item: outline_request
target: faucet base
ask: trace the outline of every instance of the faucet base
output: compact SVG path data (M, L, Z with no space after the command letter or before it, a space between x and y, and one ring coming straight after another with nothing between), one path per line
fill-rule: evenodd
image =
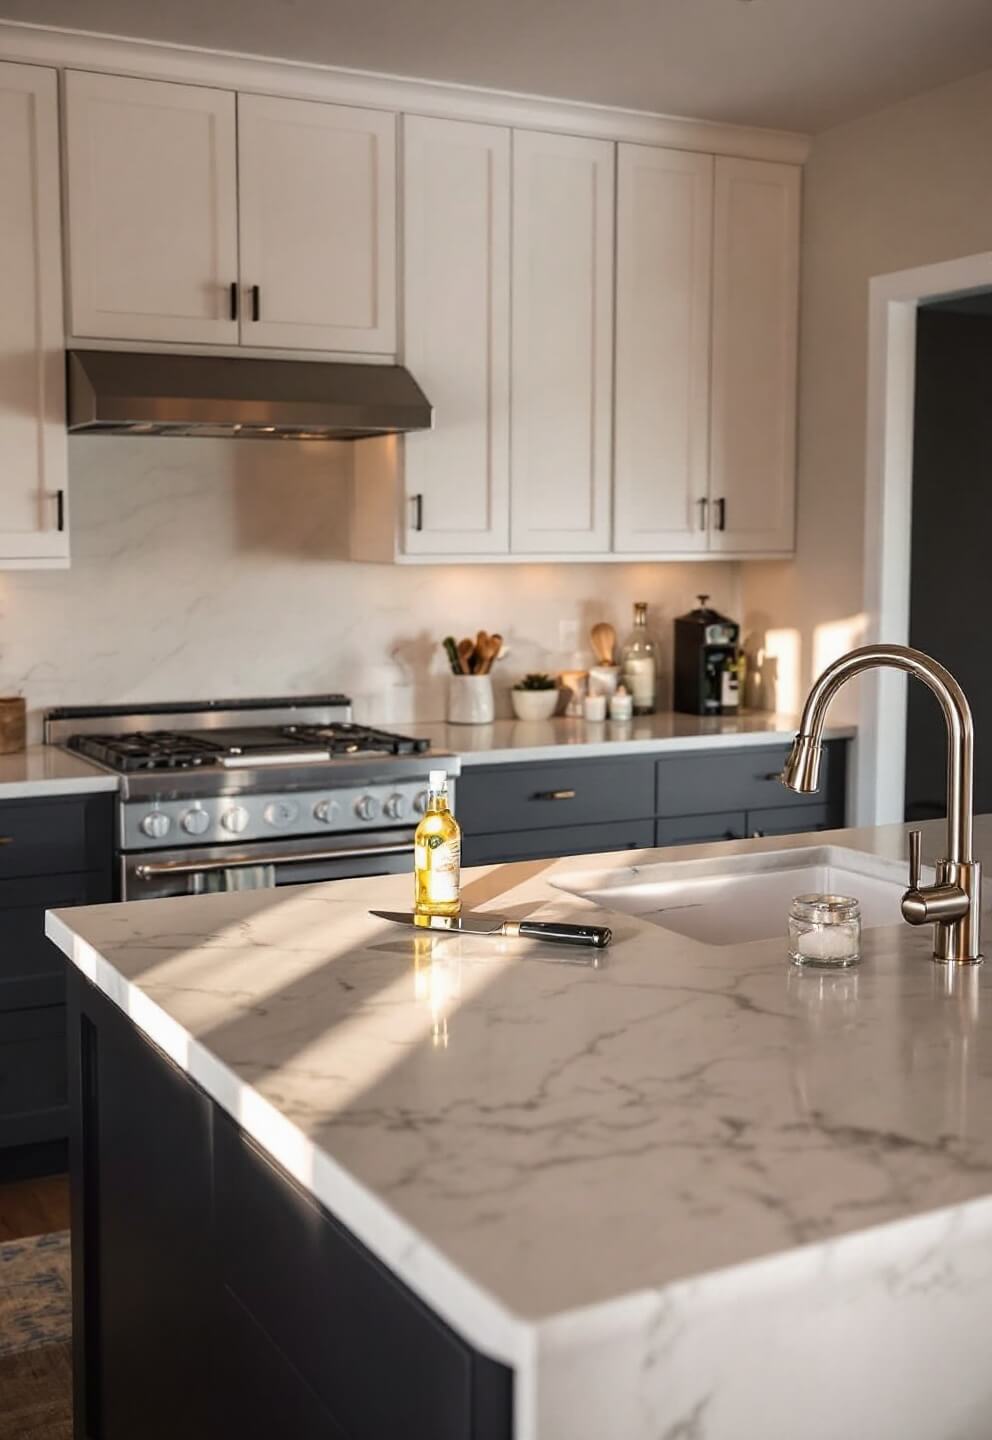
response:
M965 912L955 919L935 921L933 961L944 964L979 964L983 959L980 948L981 863L972 861L958 862L939 860L936 869L937 887L954 887L962 893L968 903Z

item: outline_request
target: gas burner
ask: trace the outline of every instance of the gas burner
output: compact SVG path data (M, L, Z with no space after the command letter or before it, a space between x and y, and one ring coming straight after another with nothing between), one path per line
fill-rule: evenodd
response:
M362 755L418 755L430 749L428 740L397 735L349 722L319 724L252 725L196 730L135 731L121 734L85 733L72 736L67 743L75 751L119 773L186 770L217 766L231 769L252 765L294 765Z

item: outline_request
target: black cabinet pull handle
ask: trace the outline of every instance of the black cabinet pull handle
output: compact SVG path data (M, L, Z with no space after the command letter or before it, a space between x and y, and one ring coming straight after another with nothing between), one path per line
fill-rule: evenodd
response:
M760 777L762 780L770 782L777 782L782 780L782 771L776 771L774 772L769 772Z
M256 284L251 287L252 307L252 321L257 323L260 319L260 286Z
M230 311L230 319L235 322L238 318L238 285L236 281L231 281L229 289Z
M544 792L536 792L532 798L543 801L562 801L576 798L576 791L573 789L562 789Z
M717 511L716 522L716 529L721 532L725 530L726 510L726 500L723 498L718 498L714 503Z
M414 509L413 527L414 531L419 532L423 530L423 497L422 493L417 493L411 497Z
M65 493L63 489L59 489L56 493L57 517L57 532L63 532L65 528Z
M707 497L700 497L696 502L700 509L699 526L700 530L705 531L707 527L709 501Z

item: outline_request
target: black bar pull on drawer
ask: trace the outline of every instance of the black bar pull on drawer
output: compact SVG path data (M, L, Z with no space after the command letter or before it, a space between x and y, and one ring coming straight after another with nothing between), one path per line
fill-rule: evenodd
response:
M58 532L63 532L65 528L65 490L60 488L56 493L57 519L56 527Z
M720 498L715 501L716 513L716 529L721 532L725 530L726 510L726 499Z
M423 530L423 497L422 493L416 493L411 498L413 506L413 530L419 532Z
M251 287L252 309L252 321L257 323L260 319L260 286L256 284Z
M232 281L229 288L230 312L230 320L235 322L238 318L238 282Z
M573 789L562 789L543 792L536 792L532 798L544 801L560 801L574 799L577 792Z

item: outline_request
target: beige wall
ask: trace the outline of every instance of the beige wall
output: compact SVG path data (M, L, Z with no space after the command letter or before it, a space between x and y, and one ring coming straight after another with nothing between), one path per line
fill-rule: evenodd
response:
M794 688L803 691L817 668L858 640L862 608L868 283L872 276L992 250L992 70L816 136L805 174L800 371L798 545L796 561L741 567L745 616L750 628L781 625L771 644L782 651L783 682L794 674ZM850 690L837 701L852 715L855 698Z
M446 668L437 644L446 633L473 633L480 627L502 631L512 651L496 675L501 712L510 713L506 688L526 669L553 669L567 661L560 647L559 621L578 621L584 641L591 623L604 617L626 630L634 599L646 599L667 656L673 616L689 609L699 588L732 615L739 611L738 566L725 563L662 565L395 566L352 563L345 556L351 447L287 442L77 437L69 441L73 562L70 571L0 573L0 693L25 693L37 735L40 709L56 704L294 693L340 688L357 697L364 718L394 723L442 716Z

